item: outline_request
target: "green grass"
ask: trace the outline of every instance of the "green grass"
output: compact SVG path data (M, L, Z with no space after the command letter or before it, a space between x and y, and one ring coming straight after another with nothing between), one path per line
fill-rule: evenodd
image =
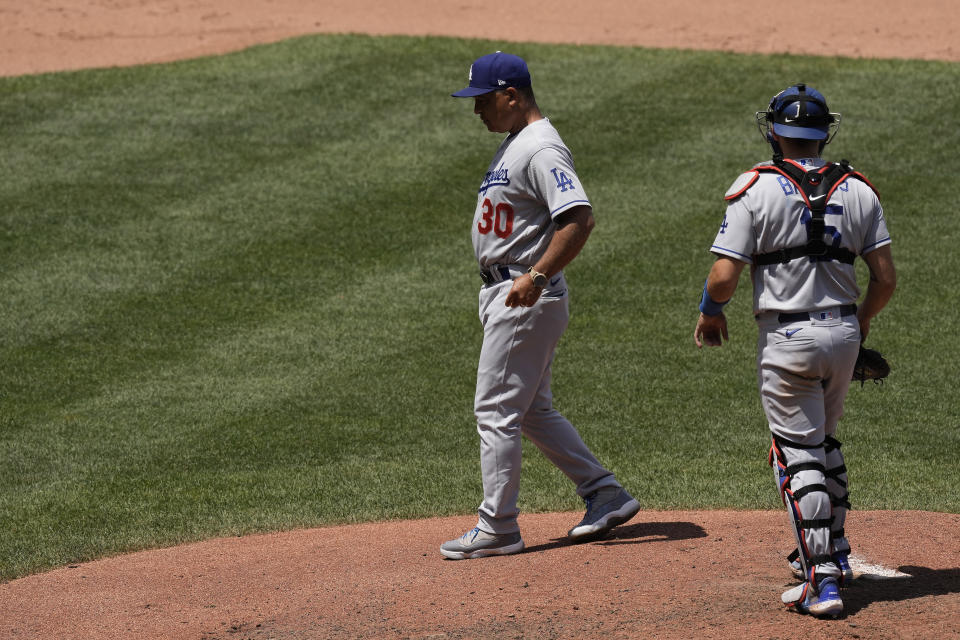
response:
M954 244L960 69L956 64L533 45L439 39L320 36L293 40L226 56L165 65L0 79L0 579L123 551L210 537L326 524L473 512L480 499L478 445L472 418L473 383L480 338L469 224L476 187L500 138L486 132L467 101L450 99L474 57L502 47L528 58L541 106L571 146L598 218L597 231L569 272L574 316L554 366L556 400L595 451L648 508L777 508L766 458L767 434L754 383L754 339L747 279L729 309L733 341L722 350L696 351L691 338L699 292L711 260L707 249L723 214L722 194L738 173L769 154L751 122L775 91L802 79L823 91L845 122L830 152L864 169L882 192L900 273L900 290L875 323L869 343L889 355L895 371L885 387L852 388L839 436L844 443L856 507L960 511L955 366L959 350L952 336L958 257ZM532 449L526 452L521 508L528 512L580 508L569 482Z

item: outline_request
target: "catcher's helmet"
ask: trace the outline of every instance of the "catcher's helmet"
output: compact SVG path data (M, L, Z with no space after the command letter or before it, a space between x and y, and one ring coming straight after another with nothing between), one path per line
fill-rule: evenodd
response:
M822 93L802 83L787 88L772 98L767 109L756 113L756 120L762 136L769 141L769 130L783 137L823 141L823 145L828 144L837 133L842 114L830 112Z

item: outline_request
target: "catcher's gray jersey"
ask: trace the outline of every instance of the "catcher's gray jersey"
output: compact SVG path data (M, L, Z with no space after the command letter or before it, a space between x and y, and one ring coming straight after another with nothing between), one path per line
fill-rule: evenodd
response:
M795 185L783 176L772 173L750 171L741 175L727 192L729 198L754 181L742 195L730 201L723 222L711 248L712 253L731 257L752 265L754 288L754 313L769 311L791 312L823 309L855 303L860 294L854 266L831 260L817 263L808 258L795 259L785 264L754 265L753 256L806 243L810 212ZM830 196L824 217L827 234L832 234L835 242L858 255L865 254L891 242L879 200L869 186L856 179L850 178L841 183ZM821 158L799 160L806 170L822 167L825 163Z
M545 118L525 126L520 132L505 139L495 155L480 187L473 223L472 240L477 259L482 268L509 264L534 265L547 248L555 230L552 220L574 206L590 204L574 168L572 155L549 120Z

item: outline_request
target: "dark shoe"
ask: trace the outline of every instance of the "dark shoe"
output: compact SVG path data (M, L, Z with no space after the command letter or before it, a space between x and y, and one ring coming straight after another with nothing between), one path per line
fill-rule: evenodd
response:
M621 488L601 488L585 498L587 510L582 521L568 532L568 536L574 542L600 538L615 527L628 521L639 512L641 505L625 490Z

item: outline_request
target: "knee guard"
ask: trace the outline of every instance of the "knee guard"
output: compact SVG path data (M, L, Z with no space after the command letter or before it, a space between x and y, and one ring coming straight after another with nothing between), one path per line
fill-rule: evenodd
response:
M826 455L823 444L815 446L800 445L774 435L768 460L773 469L779 493L788 513L790 526L794 535L804 578L816 589L817 576L840 575L831 555L831 529L833 522L830 494L826 484Z

